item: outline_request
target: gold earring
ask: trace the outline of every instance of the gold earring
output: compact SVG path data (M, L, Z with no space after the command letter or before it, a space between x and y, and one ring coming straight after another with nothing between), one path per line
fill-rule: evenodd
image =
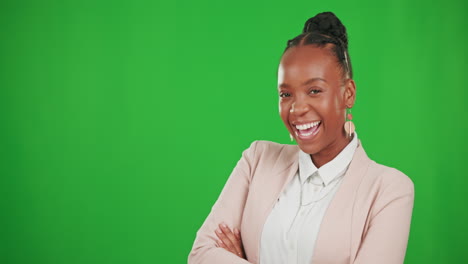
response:
M355 130L355 126L353 122L352 121L353 117L351 113L351 108L346 108L346 112L345 119L346 120L344 124L344 129L346 133L347 137L351 137Z

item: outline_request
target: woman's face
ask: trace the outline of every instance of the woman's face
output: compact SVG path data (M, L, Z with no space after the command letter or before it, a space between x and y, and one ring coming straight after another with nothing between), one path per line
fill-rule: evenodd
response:
M350 79L344 79L339 65L328 46L321 48L313 45L290 47L283 55L280 62L278 73L279 109L281 117L286 127L293 136L301 149L307 153L335 157L349 141L346 137L343 127L345 121L346 107L353 107L355 95L355 83Z

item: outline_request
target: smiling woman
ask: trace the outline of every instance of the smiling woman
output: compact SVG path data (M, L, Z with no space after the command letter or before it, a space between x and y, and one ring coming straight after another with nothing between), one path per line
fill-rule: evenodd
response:
M278 76L279 110L282 121L297 145L280 144L268 141L255 141L245 151L230 176L212 210L199 230L188 259L188 263L259 263L264 264L305 263L403 263L407 245L414 199L414 188L412 180L399 170L376 163L368 157L355 130L350 111L354 104L356 96L356 85L353 79L346 29L339 19L331 12L323 12L307 20L302 33L289 41L279 63Z
M346 108L350 108L354 105L356 87L353 80L348 77L341 68L337 66L336 59L330 51L330 47L318 47L314 45L301 45L288 49L283 55L279 67L278 76L280 99L280 115L286 127L295 138L303 151L310 154L315 164L318 168L337 155L349 142L343 135L344 116L343 112Z

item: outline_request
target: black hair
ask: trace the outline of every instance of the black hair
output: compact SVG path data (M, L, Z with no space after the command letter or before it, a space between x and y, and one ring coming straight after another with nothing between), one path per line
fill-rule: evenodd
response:
M311 44L316 45L319 47L323 47L329 43L334 44L332 50L333 53L342 69L345 76L347 72L350 79L353 75L352 72L351 63L348 51L348 39L345 27L333 12L322 12L311 18L306 21L302 33L294 38L287 41L287 45L283 53L290 47Z

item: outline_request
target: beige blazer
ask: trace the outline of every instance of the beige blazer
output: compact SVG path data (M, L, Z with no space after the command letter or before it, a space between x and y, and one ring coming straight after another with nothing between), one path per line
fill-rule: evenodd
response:
M356 151L341 184L329 206L322 221L314 250L312 264L388 264L403 263L407 246L414 199L414 188L412 180L398 170L376 163L368 157L359 139ZM254 141L249 148L244 151L241 158L232 172L210 213L197 233L192 249L188 257L188 264L206 264L259 263L259 253L261 233L266 219L282 191L298 170L298 145L280 144L268 141ZM224 249L215 246L216 237L215 230L220 222L225 222L232 230L235 226L240 229L247 260L240 258Z

